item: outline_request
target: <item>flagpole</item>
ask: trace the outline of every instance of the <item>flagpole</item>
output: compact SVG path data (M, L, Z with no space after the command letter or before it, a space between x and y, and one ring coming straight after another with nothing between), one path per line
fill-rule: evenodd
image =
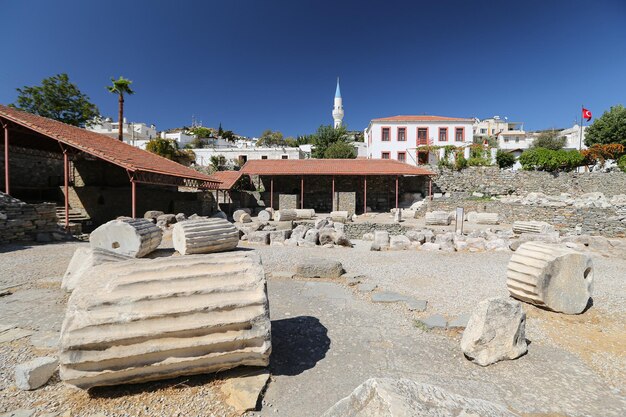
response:
M584 119L583 115L584 109L584 105L582 105L581 108L580 117L581 115L580 133L579 138L579 151L583 150L582 149L582 141L583 127Z

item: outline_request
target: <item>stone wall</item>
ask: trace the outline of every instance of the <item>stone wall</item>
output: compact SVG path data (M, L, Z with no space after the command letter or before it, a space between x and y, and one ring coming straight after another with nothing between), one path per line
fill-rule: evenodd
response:
M336 211L347 211L349 216L351 216L356 213L356 192L335 192L335 201L334 206Z
M471 211L499 213L504 223L510 224L516 221L527 221L534 220L547 222L554 225L561 233L572 233L576 231L577 226L581 226L583 234L599 235L610 237L626 237L626 223L617 219L618 214L615 207L607 208L577 208L572 206L560 207L550 207L503 203L499 201L481 200L470 200L441 199L428 202L418 211L418 216L423 216L426 211L453 211L458 207L463 207L466 213Z
M34 240L47 241L51 240L51 234L58 231L56 211L56 206L52 203L28 204L3 193L0 193L0 243L6 243L12 241Z
M365 233L372 233L377 230L383 230L388 231L390 235L401 235L412 229L411 227L407 227L397 223L387 223L383 224L367 222L361 223L349 223L345 224L345 234L350 239L361 239Z
M278 209L281 210L300 209L299 202L299 195L295 194L278 194L278 203L279 201Z
M540 192L550 195L557 195L561 193L580 194L592 192L602 192L608 197L626 192L626 173L620 172L603 173L597 172L591 173L587 172L581 173L570 172L558 173L553 173L534 171L513 171L501 170L496 167L470 167L461 171L443 170L434 169L438 174L433 177L433 192L470 194L475 191L491 195L502 195L509 194L524 195L530 192Z

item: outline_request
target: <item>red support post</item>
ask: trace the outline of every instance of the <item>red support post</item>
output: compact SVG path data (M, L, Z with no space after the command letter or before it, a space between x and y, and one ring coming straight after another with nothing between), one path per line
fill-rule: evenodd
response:
M302 175L301 180L301 209L304 209L304 178Z
M131 213L132 218L136 218L136 183L132 177L131 179L131 195L132 215Z
M335 176L332 176L332 194L331 207L331 211L335 211Z
M398 176L396 176L396 180L395 187L396 191L395 192L396 196L395 194L396 206L396 211L398 208L399 203L398 188Z
M68 231L69 229L69 163L68 158L67 149L63 149L64 169L64 197L65 219L65 230Z
M270 182L270 206L273 210L273 196L274 192L273 191L274 181L273 177L271 177Z
M368 177L364 176L364 214L368 213L367 212L367 178Z
M5 192L8 196L10 193L9 168L9 132L8 127L5 123L4 128L4 147L5 153L4 157L5 171Z

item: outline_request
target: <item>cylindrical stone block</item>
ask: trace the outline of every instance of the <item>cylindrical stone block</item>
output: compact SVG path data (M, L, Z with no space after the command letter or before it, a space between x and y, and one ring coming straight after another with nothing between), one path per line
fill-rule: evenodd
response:
M512 297L555 311L570 314L578 314L584 311L592 294L593 287L594 269L592 261L590 257L561 245L536 242L526 242L520 246L512 256L507 268L507 287Z
M444 211L434 211L432 212L427 212L425 216L425 225L450 225L451 224L449 213Z
M349 215L348 211L333 211L330 213L330 217L334 223L335 222L347 223L349 219Z
M126 261L94 267L90 279L81 281L70 297L60 337L60 376L62 380L81 388L143 382L189 375L217 372L240 366L268 366L271 349L270 325L265 276L258 254L252 251Z
M239 232L235 226L229 222L222 219L213 218L209 219L204 219L190 220L178 223L173 227L172 238L174 248L182 255L207 253L227 251L232 250L237 247L239 239Z
M140 218L134 219L130 218L111 220L100 226L91 233L89 239L91 248L98 248L124 255L139 258L145 256L155 250L161 242L163 231L149 220Z
M262 222L266 222L270 221L272 217L272 213L270 211L266 210L261 210L258 214L258 220Z
M292 221L297 219L297 214L295 210L279 210L275 212L274 211L274 216L273 216L275 221Z
M550 233L555 230L553 226L545 222L535 221L515 221L512 226L513 232L517 234L526 233Z
M496 225L499 224L499 214L497 213L490 213L483 212L479 213L476 213L475 218L475 222L478 224Z
M296 215L299 220L311 219L316 216L315 215L315 210L313 209L295 209Z
M236 210L233 214L233 221L243 223L247 223L251 222L251 218L249 213L247 211L240 209L241 210Z

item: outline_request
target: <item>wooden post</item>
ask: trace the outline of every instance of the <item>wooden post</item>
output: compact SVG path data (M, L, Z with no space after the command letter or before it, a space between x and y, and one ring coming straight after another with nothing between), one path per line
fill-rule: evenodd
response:
M8 196L10 193L9 169L9 134L8 125L4 124L4 151L5 177L5 192Z
M270 182L270 206L273 210L273 197L274 191L273 193L274 182L273 177L271 177Z
M367 212L367 178L368 177L364 176L364 214L368 213Z
M399 200L398 189L399 189L398 184L398 176L396 176L395 187L395 195L396 193L395 200L396 211L398 208L398 204Z
M132 210L131 214L132 218L136 218L136 184L134 178L131 178L131 206Z
M303 209L304 209L304 178L302 175L301 180L301 201L300 208Z
M65 230L68 231L69 229L69 163L68 158L67 149L63 148L64 170L64 192L65 196L64 197L65 219Z
M433 178L429 177L429 200L432 201L432 179Z
M332 176L332 192L331 207L331 211L335 211L335 176Z

